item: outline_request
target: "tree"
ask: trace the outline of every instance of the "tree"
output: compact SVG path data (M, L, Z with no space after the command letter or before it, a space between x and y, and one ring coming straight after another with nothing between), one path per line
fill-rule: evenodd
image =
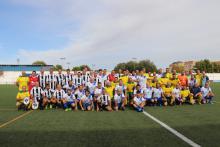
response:
M202 60L196 63L194 67L194 68L199 70L208 72L209 73L217 72L218 74L220 71L220 65L214 62L211 62L207 59L203 60Z
M117 71L120 69L125 70L129 70L130 72L134 70L142 70L143 68L147 70L145 71L150 71L152 72L157 71L157 68L154 63L149 60L145 59L147 60L142 60L138 62L132 61L127 62L125 63L121 63L117 64L115 68L113 69Z
M47 65L44 61L36 61L31 64L33 65L45 65L43 66Z
M53 70L57 71L57 70L61 69L62 70L63 69L62 65L58 65L60 64L53 66Z
M82 65L74 67L71 69L74 71L81 71L86 68L89 70L91 70L91 68L87 65Z

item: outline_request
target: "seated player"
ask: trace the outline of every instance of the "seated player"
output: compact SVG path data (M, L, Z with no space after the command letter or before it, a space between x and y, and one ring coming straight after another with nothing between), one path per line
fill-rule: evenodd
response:
M65 87L64 85L63 88L65 91L66 93L68 90L72 90L71 91L73 94L74 92L76 88L76 87L73 83L73 81L69 81L67 85L66 83Z
M143 96L143 90L139 84L134 88L133 95L133 97L136 97L137 93L141 93Z
M125 98L125 102L127 105L127 88L125 84L123 82L121 78L119 81L119 83L117 86L116 84L115 91L122 91L123 95L124 93Z
M109 95L105 89L104 88L102 95L98 97L98 100L97 98L99 108L102 112L102 110L112 111L111 104L111 99Z
M49 84L46 84L46 87L44 91L43 106L46 106L46 110L47 109L49 105L50 110L52 107L52 101L54 102L54 100L52 100L52 97L54 92L55 91L51 89Z
M35 82L35 86L32 88L30 92L32 101L34 102L32 103L38 103L39 105L39 109L42 110L44 109L43 100L44 96L44 92L42 88L39 86L39 82Z
M214 95L210 87L208 82L206 82L204 87L201 88L202 95L203 99L203 102L206 103L213 104L212 100L214 96Z
M154 100L152 96L153 92L153 88L149 86L151 85L148 83L146 85L146 88L143 89L144 97L146 101L146 104L150 106L152 106L154 104Z
M202 96L201 89L199 85L199 83L196 83L194 87L191 89L191 93L193 94L193 97L196 103L197 102L199 104L203 103L202 102Z
M21 91L19 91L16 97L16 105L19 111L20 110L28 110L30 107L31 106L30 103L26 105L24 104L24 100L25 98L29 98L30 100L30 95L28 91L27 90L27 86L23 86Z
M166 86L166 87L163 88L164 94L165 97L167 102L169 105L173 105L173 104L175 100L172 95L173 88L172 88L170 83L168 82Z
M163 90L158 82L156 85L156 88L153 89L153 97L155 104L158 104L160 106L165 105L163 106L167 106L167 102L165 97L164 94Z
M114 97L114 107L115 111L118 111L120 109L125 110L125 104L126 100L125 102L125 97L122 91L118 90L117 90Z
M53 99L54 97L56 101L55 105L56 104L55 106L59 108L62 108L62 103L65 102L66 97L66 93L65 92L62 88L60 84L58 84L56 89L53 95Z
M93 97L88 90L85 92L85 95L83 95L80 101L80 106L83 111L88 110L86 111L91 111L92 110L94 106L93 105Z
M178 83L176 86L172 91L172 96L174 99L176 103L176 104L181 105L182 105L183 101L182 97L181 99L180 89L180 85Z
M134 109L138 112L143 112L146 100L145 100L140 92L137 92L136 96L134 98L133 105Z
M181 100L182 98L183 102L187 102L193 105L195 103L193 98L193 94L189 92L191 91L187 88L189 87L183 86L181 92Z
M69 89L68 88L67 93L63 101L63 106L66 112L67 111L75 110L77 105L75 95L73 94L71 89Z
M96 86L97 86L95 80L94 82L94 78L90 78L89 82L86 83L86 89L89 90L90 94L94 97L94 93Z

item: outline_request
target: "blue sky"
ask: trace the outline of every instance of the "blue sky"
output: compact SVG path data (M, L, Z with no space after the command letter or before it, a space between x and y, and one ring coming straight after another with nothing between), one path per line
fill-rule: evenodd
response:
M150 59L159 67L165 67L174 61L183 60L198 60L206 58L213 60L220 60L220 33L219 0L213 0L208 1L202 0L186 0L182 1L178 0L158 0L154 1L146 0L139 0L135 1L131 0L95 0L91 1L87 0L62 0L0 0L0 49L1 53L0 60L0 64L12 64L16 63L16 59L20 58L22 64L30 64L36 60L43 60L50 64L66 64L66 62L70 62L72 66L83 64L95 65L101 68L113 68L116 63L130 60L134 57L139 60L144 59ZM60 61L60 57L66 57L66 61Z

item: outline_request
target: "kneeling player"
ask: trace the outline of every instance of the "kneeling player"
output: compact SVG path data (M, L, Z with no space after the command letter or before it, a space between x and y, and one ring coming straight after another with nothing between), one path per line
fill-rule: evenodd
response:
M59 108L62 108L62 104L65 103L66 99L65 96L66 98L66 93L65 92L62 88L61 85L57 85L57 89L55 91L53 95L53 99L54 99L56 100L52 102L55 102L55 106Z
M88 110L86 111L90 111L94 108L93 103L93 98L89 91L87 90L85 93L85 95L83 95L80 101L80 106L83 111Z
M98 102L99 109L102 111L103 110L112 111L111 104L111 99L109 95L104 88L103 93L101 96L99 96L97 100Z
M126 102L124 94L121 92L123 91L117 90L115 95L114 98L114 107L117 112L119 109L125 110L125 102Z
M178 83L174 89L173 88L172 95L175 100L176 104L181 105L182 105L183 101L182 97L181 99L180 90L180 86Z
M193 105L195 102L193 98L193 94L191 93L190 93L189 89L185 86L184 85L181 91L181 100L182 98L183 102L187 102Z
M19 111L20 110L28 110L30 107L31 106L29 102L30 98L30 95L28 91L27 90L26 86L23 86L22 89L22 91L19 91L16 98L16 105ZM25 102L26 101L28 102Z
M204 84L206 85L205 86L201 88L202 95L204 103L207 103L212 104L212 100L214 96L214 95L210 87L208 82Z
M138 91L135 97L134 96L134 101L133 106L137 111L138 112L143 112L146 100L143 98L141 93L139 92Z
M45 108L45 105L47 110L48 107L48 105L51 110L52 106L52 98L54 91L55 90L50 89L50 85L48 84L46 84L46 89L44 91L43 105Z
M157 87L153 89L153 97L155 104L158 104L160 106L165 105L163 106L167 106L167 102L165 97L164 94L164 93L159 83L157 83L156 86Z
M167 83L166 87L163 88L165 99L166 97L167 102L169 105L173 105L173 104L175 100L175 99L172 94L173 88L172 88L170 83Z
M67 111L75 110L77 105L75 95L73 94L71 89L69 89L68 88L67 93L64 99L63 100L63 106L66 112Z
M31 90L30 95L31 93L31 98L34 104L38 104L38 105L40 109L41 110L45 109L44 108L43 104L44 92L40 86L39 87L39 82L36 82L35 85ZM35 108L31 107L34 109L37 109Z
M153 88L149 86L151 85L148 83L147 84L146 88L144 88L143 92L144 90L144 97L146 100L146 104L152 106L154 103L154 99L152 97L153 92Z

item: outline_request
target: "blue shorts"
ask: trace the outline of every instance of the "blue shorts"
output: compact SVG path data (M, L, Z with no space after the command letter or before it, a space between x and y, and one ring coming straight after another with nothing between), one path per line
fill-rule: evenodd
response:
M70 106L76 102L70 101L72 102L67 102L67 105Z
M154 98L158 101L162 101L162 100L161 96L160 98Z
M121 108L122 104L122 102L120 103L118 103L118 108Z
M151 98L145 98L146 101L151 101L153 99Z
M91 106L91 103L83 103L84 110L85 109L87 109L87 107Z

